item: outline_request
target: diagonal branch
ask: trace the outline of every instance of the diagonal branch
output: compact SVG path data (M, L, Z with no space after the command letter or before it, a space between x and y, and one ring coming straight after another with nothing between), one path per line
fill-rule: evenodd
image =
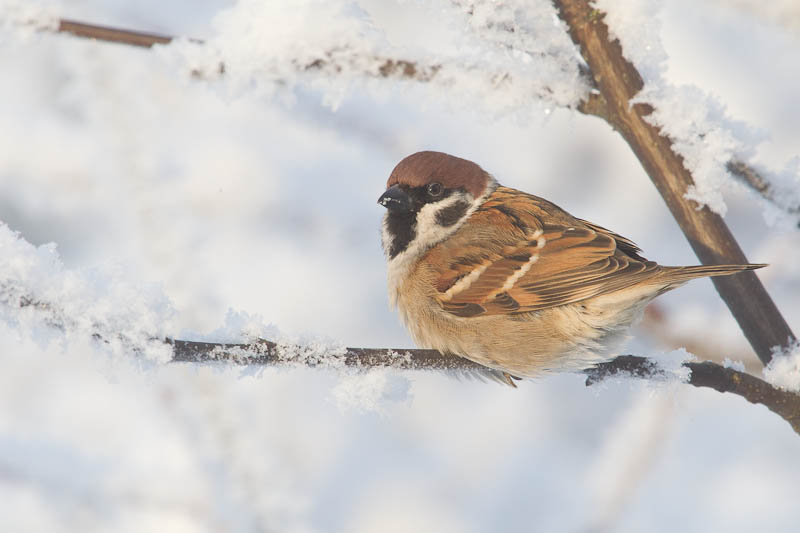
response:
M561 16L566 23L573 40L578 46L595 79L600 95L605 102L600 115L624 137L638 158L666 203L697 255L704 264L748 263L747 259L722 218L706 207L698 209L698 205L683 196L694 182L681 157L672 148L672 141L645 119L653 110L648 104L631 104L632 100L643 86L642 76L624 56L619 41L610 39L603 13L591 7L589 0L553 0ZM748 272L736 276L711 278L713 282L756 353L765 365L771 360L773 347L789 345L795 337L762 284L754 273Z

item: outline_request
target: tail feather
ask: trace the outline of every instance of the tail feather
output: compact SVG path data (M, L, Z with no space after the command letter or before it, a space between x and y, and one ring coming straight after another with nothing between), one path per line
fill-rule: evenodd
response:
M671 267L663 267L661 277L670 283L682 284L692 279L703 277L709 277L730 275L745 271L753 270L769 266L766 264L741 264L739 265L706 265Z

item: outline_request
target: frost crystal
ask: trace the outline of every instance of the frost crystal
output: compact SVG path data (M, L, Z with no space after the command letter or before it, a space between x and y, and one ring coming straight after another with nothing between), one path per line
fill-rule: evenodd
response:
M542 2L533 6L527 3L457 2L441 7L439 3L416 5L435 34L442 37L424 43L435 48L425 48L420 41L406 37L407 42L395 44L389 41L386 30L374 22L380 13L354 8L350 2L305 0L286 4L245 0L220 14L215 20L216 34L203 47L185 40L176 41L162 52L182 61L185 70L214 79L224 71L224 90L235 95L248 90L272 94L280 89L306 83L323 92L323 100L335 108L352 85L371 79L392 78L427 83L443 99L472 107L478 105L494 112L532 110L531 102L544 106L576 106L588 89L580 74L578 60L574 48L550 3Z
M771 384L775 386L789 391L800 392L800 341L795 341L793 344L783 349L778 348L773 351L773 357L769 364L763 371L764 379Z

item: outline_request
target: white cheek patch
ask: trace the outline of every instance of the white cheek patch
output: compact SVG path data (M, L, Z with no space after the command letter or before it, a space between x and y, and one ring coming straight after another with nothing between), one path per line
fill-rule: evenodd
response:
M459 202L467 201L471 206L475 200L470 196L461 194L454 194L444 200L439 202L424 205L417 214L416 229L416 236L410 247L416 245L427 248L441 241L455 231L466 216L460 221L450 226L442 226L437 220L437 214Z

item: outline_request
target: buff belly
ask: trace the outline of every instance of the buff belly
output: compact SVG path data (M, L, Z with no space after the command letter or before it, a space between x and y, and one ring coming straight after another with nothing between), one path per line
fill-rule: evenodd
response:
M652 287L588 299L582 302L518 315L500 315L463 318L444 312L434 299L415 291L409 291L406 298L398 298L397 305L404 322L418 346L456 354L491 368L505 371L520 377L533 377L552 371L583 369L612 356L626 339L629 326L638 319L647 303L658 294L658 288Z

